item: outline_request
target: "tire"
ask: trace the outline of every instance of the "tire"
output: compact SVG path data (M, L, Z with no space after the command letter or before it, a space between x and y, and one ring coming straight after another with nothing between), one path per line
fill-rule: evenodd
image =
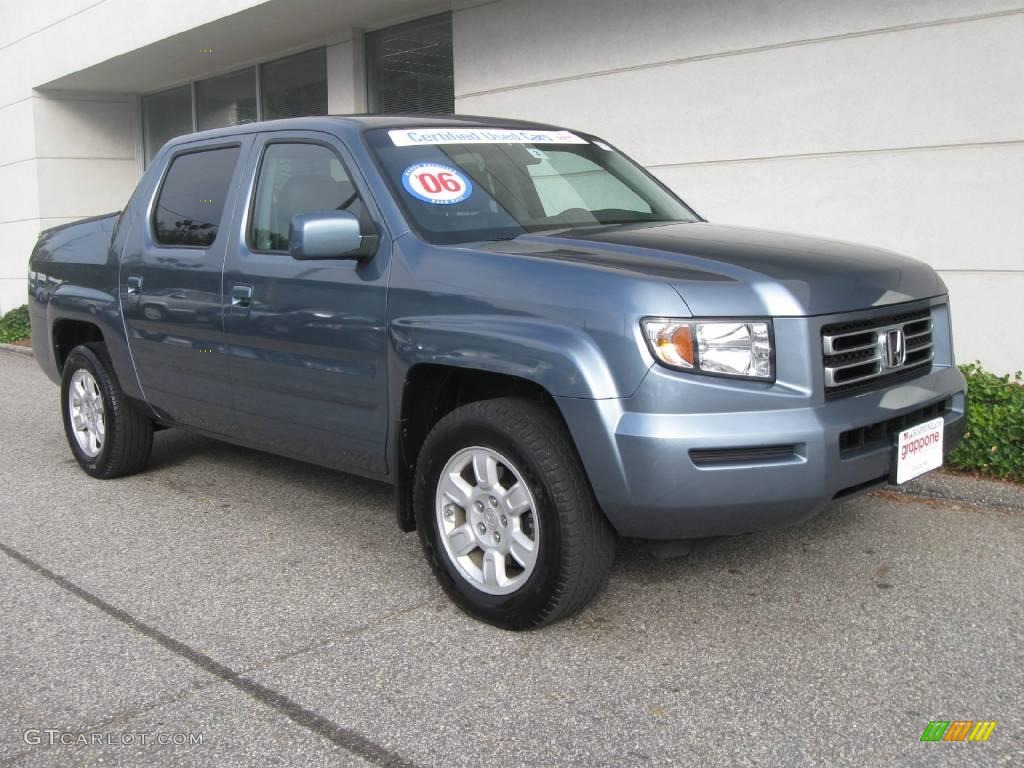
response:
M61 407L66 437L75 459L85 472L95 478L108 479L137 473L145 467L150 457L154 432L152 420L141 414L125 396L116 378L104 345L96 343L76 347L68 355L62 370ZM73 421L77 418L79 424L93 425L90 429L76 430ZM89 435L97 435L101 430L102 440L92 441Z
M574 446L558 416L542 404L516 397L474 402L450 412L437 423L426 438L417 460L414 500L418 531L428 560L443 589L462 610L480 620L511 631L538 628L578 612L600 591L607 579L614 556L616 536L595 501Z

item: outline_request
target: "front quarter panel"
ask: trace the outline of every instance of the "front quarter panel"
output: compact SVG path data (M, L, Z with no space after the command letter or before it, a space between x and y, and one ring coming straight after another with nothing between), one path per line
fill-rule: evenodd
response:
M555 397L602 399L627 397L635 391L652 365L640 335L639 319L646 315L686 315L686 308L676 292L663 281L630 278L613 271L518 254L498 253L473 248L432 246L408 234L398 240L389 293L389 332L393 381L402 382L410 368L420 363L442 364L516 376L538 384ZM400 412L401 387L392 387L394 413Z

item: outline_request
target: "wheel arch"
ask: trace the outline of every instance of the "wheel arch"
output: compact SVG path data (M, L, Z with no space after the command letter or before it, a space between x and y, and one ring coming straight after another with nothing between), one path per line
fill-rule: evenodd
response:
M73 284L65 284L58 287L51 299L39 309L38 318L33 318L33 344L41 349L44 345L36 343L36 319L40 334L47 334L45 341L45 355L41 355L39 362L51 380L58 382L67 356L74 347L83 343L103 343L112 364L112 370L127 397L145 403L145 398L137 378L122 319L120 302L115 289L99 290Z
M553 395L542 385L523 377L481 369L434 363L420 363L408 368L402 384L399 415L394 424L393 454L395 470L396 511L400 530L413 531L416 527L412 501L414 473L420 449L432 427L444 416L460 406L473 402L504 397L519 397L542 403L553 411L566 428L565 419Z
M54 362L58 373L62 373L64 364L70 351L81 344L92 343L106 343L101 329L97 324L78 319L64 318L57 318L53 324L51 336L51 345Z

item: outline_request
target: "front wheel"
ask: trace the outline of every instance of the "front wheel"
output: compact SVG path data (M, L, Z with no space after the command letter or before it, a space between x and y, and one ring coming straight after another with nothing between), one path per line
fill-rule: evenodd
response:
M104 346L100 343L77 346L69 354L63 366L61 395L63 419L67 440L75 458L83 470L91 476L105 479L132 474L141 470L149 460L153 438L153 422L135 409L123 393L115 376Z
M506 398L476 402L459 408L441 419L428 436L418 458L414 501L418 528L425 551L442 588L469 615L504 628L518 630L539 627L573 614L589 602L604 584L614 555L615 535L596 504L573 446L558 416L545 406L525 399Z

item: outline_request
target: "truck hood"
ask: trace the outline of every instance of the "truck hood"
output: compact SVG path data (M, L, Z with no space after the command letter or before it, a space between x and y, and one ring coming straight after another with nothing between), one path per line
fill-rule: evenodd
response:
M488 244L492 250L584 263L592 267L662 278L675 288L694 316L741 316L748 315L803 316L845 312L928 298L946 293L946 287L933 269L918 261L885 250L837 241L748 228L702 223L630 225L581 229L552 234L523 235L512 241Z

